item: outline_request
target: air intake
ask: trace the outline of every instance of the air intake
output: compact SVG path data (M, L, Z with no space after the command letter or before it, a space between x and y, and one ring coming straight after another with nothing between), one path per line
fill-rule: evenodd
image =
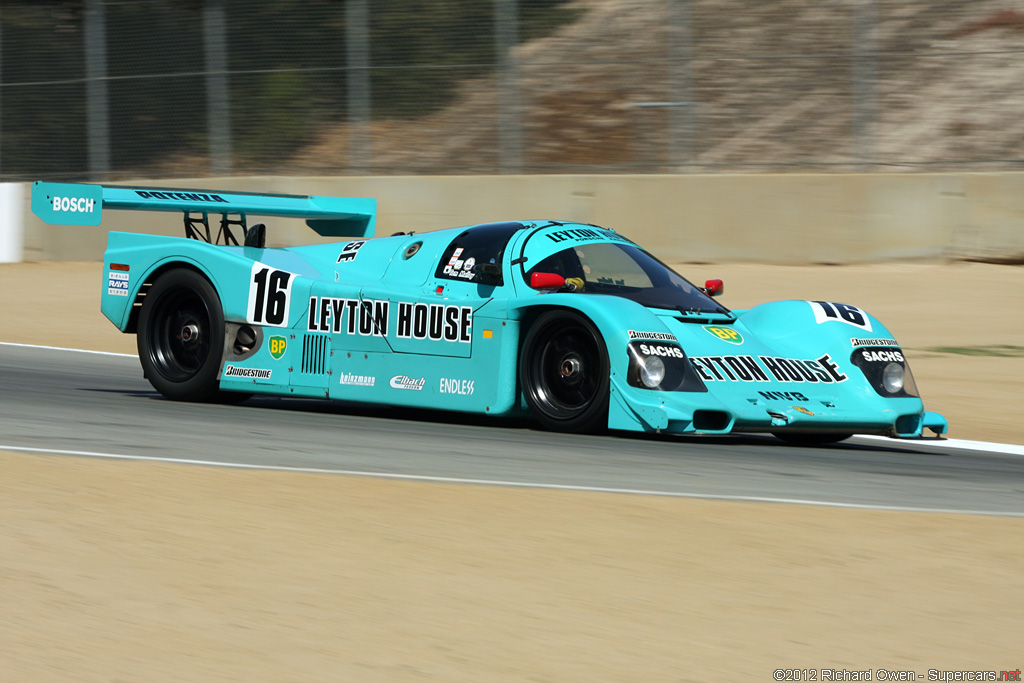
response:
M328 335L316 335L306 334L303 339L303 344L301 372L307 374L322 375L326 373L327 367L327 363L326 359L329 340Z

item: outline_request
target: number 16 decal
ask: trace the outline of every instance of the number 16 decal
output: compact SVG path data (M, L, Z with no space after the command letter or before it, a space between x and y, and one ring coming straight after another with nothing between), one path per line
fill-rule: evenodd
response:
M872 328L870 320L863 310L848 304L819 301L809 301L815 316L816 322L820 324L829 321L843 322L860 328L870 332Z
M275 269L256 261L252 267L249 291L247 314L247 322L278 327L287 326L289 318L291 286L293 279L292 273Z

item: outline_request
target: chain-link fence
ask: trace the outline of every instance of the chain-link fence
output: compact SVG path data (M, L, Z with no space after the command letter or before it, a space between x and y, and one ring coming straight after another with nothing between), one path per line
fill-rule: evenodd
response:
M129 176L185 176L234 174L599 173L1024 169L1024 13L1006 0L379 0L3 0L0 4L0 179L52 178L101 180Z

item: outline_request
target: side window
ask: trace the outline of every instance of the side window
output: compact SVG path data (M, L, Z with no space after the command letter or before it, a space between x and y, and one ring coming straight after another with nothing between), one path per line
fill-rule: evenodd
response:
M514 233L522 226L518 223L498 223L477 226L460 233L442 254L435 273L435 278L471 282L478 280L478 275L473 268L480 264L490 264L502 269L502 259L505 248ZM503 284L503 274L499 274L497 285Z

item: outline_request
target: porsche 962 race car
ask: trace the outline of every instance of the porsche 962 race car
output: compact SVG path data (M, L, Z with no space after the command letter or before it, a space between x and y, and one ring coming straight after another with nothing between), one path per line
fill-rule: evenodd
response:
M862 433L918 438L926 428L940 435L947 428L943 416L925 411L903 350L882 323L857 306L831 301L778 301L733 311L715 301L721 281L695 286L622 234L596 226L552 220L498 222L426 233L373 238L377 203L366 199L35 182L33 212L50 224L99 225L104 210L178 211L184 216L186 238L110 232L104 266L101 312L122 331L136 334L141 366L154 388L169 399L232 402L256 394L310 397L499 415L531 415L547 429L571 432L611 429L689 434L768 432L794 442L823 443ZM317 233L344 241L291 248L265 248L265 225L247 223L250 216L302 218ZM210 215L222 217L216 236L211 235Z

